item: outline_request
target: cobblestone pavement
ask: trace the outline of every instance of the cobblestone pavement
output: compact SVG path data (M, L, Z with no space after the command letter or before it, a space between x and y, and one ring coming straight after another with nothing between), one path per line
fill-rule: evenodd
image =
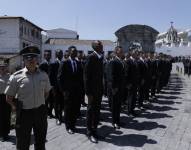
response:
M108 109L107 100L104 98L102 107L101 116L101 124L99 127L99 133L102 137L98 144L94 144L90 143L85 134L86 130L85 125L85 116L78 120L77 125L77 133L70 135L66 132L64 123L60 126L56 126L54 118L48 120L49 125L46 146L47 150L187 150L191 149L191 82L191 78L176 73L172 72L170 81L167 87L163 89L161 94L157 95L157 100L150 104L145 105L148 107L146 111L141 112L137 109L138 117L134 118L127 116L124 110L121 115L122 128L118 130L114 130L111 125L111 115ZM15 149L15 134L14 129L11 134L11 139L7 142L0 142L0 150L10 150ZM82 110L82 114L85 115L85 110ZM33 145L31 145L31 149L33 149Z

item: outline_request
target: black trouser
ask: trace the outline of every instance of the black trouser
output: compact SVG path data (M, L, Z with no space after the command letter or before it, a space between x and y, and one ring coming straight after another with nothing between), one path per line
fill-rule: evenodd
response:
M121 107L121 103L123 99L123 95L122 90L121 88L116 94L112 96L112 119L113 125L115 123L119 124L120 122L120 115Z
M62 93L57 89L55 89L55 93L53 94L54 104L55 115L56 119L59 119L57 120L62 121L62 113L64 106L64 101Z
M21 112L19 119L17 117L16 126L16 130L17 146L17 150L29 150L31 134L32 128L33 130L35 142L34 145L35 150L45 150L45 146L47 130L47 110L45 105L41 105L40 107L32 109L22 109Z
M10 105L6 102L6 96L4 94L0 94L0 137L3 137L8 135L10 131L10 121L11 109Z
M83 90L80 92L80 96L81 104L84 104L85 102L85 91Z
M128 88L127 102L128 110L128 114L129 114L133 113L136 105L137 97L137 88L133 86L129 89Z
M46 104L47 108L48 116L52 116L52 111L54 107L54 99L52 89L51 89L48 96L46 100Z
M155 96L156 91L156 87L157 79L152 79L151 86L151 96Z
M108 86L107 91L108 102L110 111L112 111L112 91L111 87Z
M145 90L144 92L145 88L144 90L144 85L141 85L138 92L138 106L141 107L143 106L144 94Z
M78 90L80 89L74 89L69 92L69 95L67 100L65 97L64 102L64 115L66 130L70 129L74 129L75 127L76 121L79 115L80 108L81 104L80 93Z
M149 84L146 80L146 84L145 82L144 84L140 86L139 92L138 103L139 107L142 107L143 105L143 101L148 100L149 100Z
M99 122L100 113L101 105L102 98L102 94L96 94L98 95L94 94L96 95L91 95L93 96L93 100L91 101L88 99L87 115L87 132L88 136L95 134L96 134L96 130Z

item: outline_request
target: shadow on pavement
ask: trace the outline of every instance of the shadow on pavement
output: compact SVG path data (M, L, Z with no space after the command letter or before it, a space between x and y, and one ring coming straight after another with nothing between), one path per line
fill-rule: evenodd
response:
M154 113L146 112L144 113L143 113L138 116L137 117L137 118L141 118L154 119L167 118L171 118L174 116L171 116L165 113Z
M148 130L152 130L158 128L164 128L162 129L166 128L166 126L158 124L157 122L149 121L138 122L137 120L130 120L132 121L128 121L124 127L123 125L123 128L130 129L138 130L139 131Z
M156 141L152 139L147 139L149 138L145 135L135 134L128 134L126 135L119 135L121 136L113 135L109 135L105 140L106 142L111 143L115 145L122 146L128 146L139 147L143 147L145 143L146 145L146 143L153 144L157 144L157 142Z
M161 95L157 95L157 99L161 99L165 99L165 101L168 100L181 99L181 98L177 96L173 96L169 94L167 97L167 95L163 95L159 94ZM157 101L159 100L155 100ZM164 100L163 100L163 101L164 101Z
M157 144L157 142L156 141L152 139L147 139L149 138L145 135L137 134L122 134L122 132L120 131L115 130L111 127L106 126L102 126L100 130L102 131L106 130L107 132L105 136L105 138L99 139L102 141L113 144L113 145L122 146L128 146L139 147L143 147L145 143L152 144Z
M177 104L181 104L183 102L177 102L170 100L157 100L152 103L157 103L163 105L172 105L176 103Z
M164 111L177 110L179 109L167 106L153 106L146 109L151 110L153 110L161 112Z

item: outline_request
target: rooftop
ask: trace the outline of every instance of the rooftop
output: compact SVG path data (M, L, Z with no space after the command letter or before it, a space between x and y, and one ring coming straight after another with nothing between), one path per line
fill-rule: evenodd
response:
M91 45L91 43L95 40L82 40L68 39L50 39L48 40L47 40L45 44L60 45ZM102 40L100 41L104 44L102 45L113 45L114 43L113 41L107 40Z
M0 16L0 19L20 19L30 23L30 24L34 25L34 26L42 31L44 30L30 21L21 16L8 16L4 15L6 16Z

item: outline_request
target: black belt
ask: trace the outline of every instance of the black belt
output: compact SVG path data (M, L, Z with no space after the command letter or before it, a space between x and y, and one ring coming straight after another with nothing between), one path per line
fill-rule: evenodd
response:
M25 112L29 111L33 111L41 109L45 107L45 104L43 104L38 107L30 109L22 109L22 111L27 111Z

